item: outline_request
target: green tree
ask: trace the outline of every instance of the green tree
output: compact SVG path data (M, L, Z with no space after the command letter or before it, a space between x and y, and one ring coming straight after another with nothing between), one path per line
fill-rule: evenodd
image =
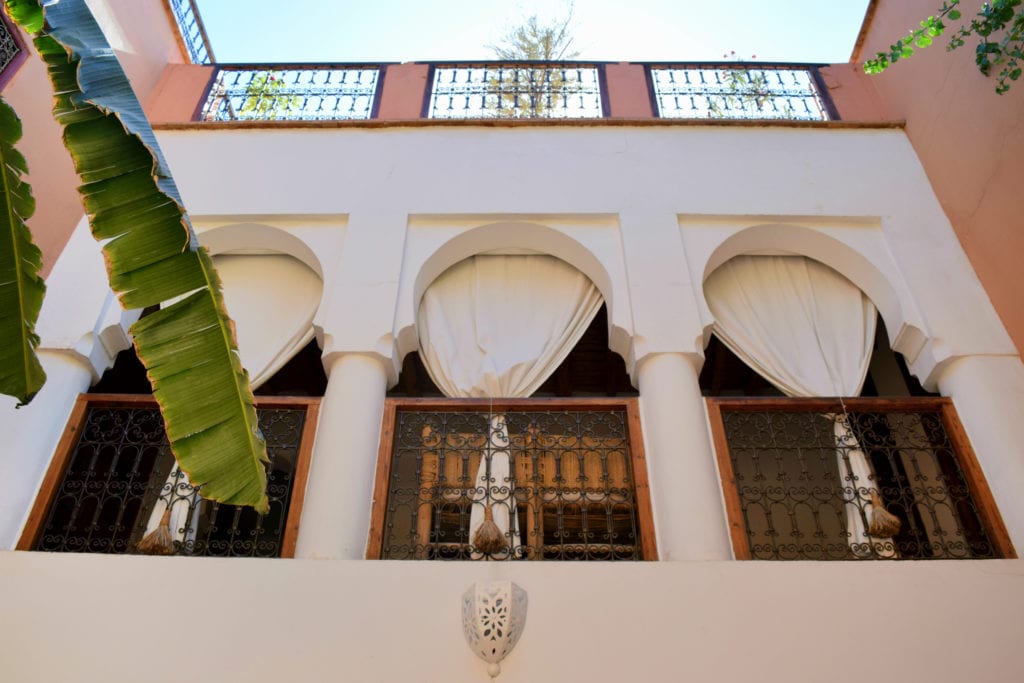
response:
M518 118L548 117L564 104L566 96L579 90L580 84L577 75L550 62L574 60L580 53L572 49L573 39L571 30L573 7L570 3L564 17L544 23L535 15L530 16L521 24L509 30L496 43L487 46L497 59L508 62L547 62L547 65L516 64L500 68L499 72L488 80L488 108L495 110L499 116L508 115Z
M250 80L246 87L245 96L238 113L240 119L274 120L280 116L287 118L289 111L300 106L301 98L296 95L288 94L284 74L268 70L255 73Z
M1022 74L1021 63L1024 59L1024 13L1021 0L995 0L991 3L984 3L976 16L956 27L947 45L947 51L953 51L965 45L967 39L976 36L979 41L975 50L975 62L982 74L989 76L998 73L995 91L1003 95ZM920 21L920 28L909 31L908 35L892 44L887 52L879 52L864 64L865 72L871 74L881 73L897 61L911 57L917 48L923 49L929 46L948 29L946 22L955 22L961 19L958 0L945 0L937 14Z
M34 36L34 45L46 65L55 92L53 116L64 129L64 140L83 183L79 188L94 237L102 243L110 285L125 308L136 309L161 305L161 309L137 322L130 328L138 354L146 368L164 419L170 446L181 467L206 498L266 511L266 447L259 433L248 376L239 361L232 324L225 311L218 278L206 249L199 245L151 127L119 63L84 0L63 0L41 8L35 0L4 0L7 14ZM4 184L14 189L3 193L10 208L0 216L0 232L12 238L0 241L0 265L34 260L19 248L25 241L24 221L32 211L23 181L12 182L11 166L24 173L24 160L7 149L14 127L3 121L4 138L0 144L5 163ZM0 349L33 347L37 292L17 309L21 320L0 325ZM14 290L34 288L38 267L13 269ZM18 357L0 356L0 374L20 373ZM28 390L17 395L24 402L31 397L33 383L27 381Z

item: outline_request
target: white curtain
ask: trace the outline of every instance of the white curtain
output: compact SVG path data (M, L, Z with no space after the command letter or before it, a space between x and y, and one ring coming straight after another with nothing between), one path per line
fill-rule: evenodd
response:
M478 255L460 262L443 273L425 291L418 311L419 353L427 371L440 390L448 397L513 398L530 396L550 376L577 343L602 305L601 293L585 275L557 258L539 255L488 256ZM476 501L471 512L469 535L471 540L484 519L485 508L492 503L494 521L502 532L509 534L515 547L521 544L513 522L515 502L511 485L507 427L503 415L491 415L486 451L476 475Z
M796 397L829 396L859 396L871 357L877 310L865 294L845 277L819 262L801 256L744 256L733 258L714 271L704 285L706 299L716 321L713 331L731 351L786 395ZM866 532L865 520L870 518L869 489L875 486L867 457L855 439L844 414L832 417L839 469L846 500L847 531L851 548L858 554L871 555L871 542ZM886 552L876 541L875 552Z
M250 384L254 390L271 377L314 337L313 320L321 299L323 286L320 277L307 266L293 257L277 254L255 255L218 255L213 259L223 286L225 305L234 323L241 362L250 374Z
M273 375L314 337L312 322L322 295L322 282L317 274L293 257L277 254L254 255L218 255L213 258L221 282L225 305L234 323L241 363L250 372L250 385L254 391ZM148 520L145 535L157 529L166 508L170 504L169 528L173 540L185 545L194 539L198 525L201 499L185 473L175 464L168 476Z

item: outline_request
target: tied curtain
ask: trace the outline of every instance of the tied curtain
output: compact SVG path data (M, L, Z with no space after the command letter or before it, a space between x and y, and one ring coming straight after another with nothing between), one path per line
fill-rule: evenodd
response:
M706 300L715 318L714 332L731 351L788 397L858 396L867 372L875 333L876 309L866 295L847 279L822 263L800 256L742 256L731 259L713 272L704 285ZM852 551L859 556L871 556L873 544L866 531L872 507L867 501L869 488L874 486L871 465L854 437L845 414L831 416L837 449L837 460L844 493L848 541ZM874 552L891 555L894 551L885 549L875 540Z
M449 398L528 398L554 372L585 332L604 302L598 289L585 275L558 258L542 255L476 255L453 266L440 275L425 291L417 315L421 359L434 383ZM468 538L472 542L490 506L494 522L515 548L522 544L514 520L515 501L510 472L509 437L504 414L490 414L486 449L476 474Z
M254 391L272 376L314 338L313 319L322 296L322 280L304 264L289 256L274 254L254 255L218 255L213 259L222 283L224 301L234 322L240 360L250 374L250 385ZM201 499L185 473L175 463L166 479L148 519L145 535L159 528L164 512L171 507L167 523L173 540L184 546L194 540L198 526Z

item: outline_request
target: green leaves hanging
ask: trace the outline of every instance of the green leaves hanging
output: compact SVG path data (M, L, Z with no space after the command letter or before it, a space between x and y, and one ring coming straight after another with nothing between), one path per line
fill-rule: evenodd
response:
M18 398L19 406L29 402L45 382L45 374L34 351L40 340L33 330L41 308L45 286L39 272L41 265L41 252L32 241L26 222L34 211L35 204L29 185L21 179L27 171L25 159L13 146L22 136L21 123L12 108L0 98L0 339L5 340L0 346L0 392Z
M226 503L252 506L259 512L267 511L265 445L260 435L248 376L239 361L232 323L226 313L213 263L196 239L152 129L113 52L83 0L63 0L46 8L45 25L34 43L48 69L55 95L54 116L64 128L64 139L83 183L79 188L95 239L102 241L111 286L127 309L163 305L159 311L139 321L131 329L139 357L146 368L162 413L171 447L180 465L204 497ZM13 17L11 6L27 4L5 0Z
M964 46L966 38L976 35L980 40L975 50L975 62L980 72L986 76L992 75L996 67L1001 67L997 77L996 93L1003 94L1009 90L1013 82L1018 80L1024 71L1021 65L1024 61L1024 0L994 0L983 4L981 9L969 22L965 21L952 35L947 46L948 52ZM915 46L923 49L933 44L933 39L943 34L946 28L944 20L959 21L962 15L958 7L960 0L944 0L938 13L920 22L920 29L912 30L907 36L893 44L887 52L880 52L864 63L864 71L869 74L880 73L899 60L912 57Z

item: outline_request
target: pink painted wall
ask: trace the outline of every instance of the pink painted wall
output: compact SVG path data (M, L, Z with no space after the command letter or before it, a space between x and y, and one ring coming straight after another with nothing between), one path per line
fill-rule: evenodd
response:
M16 110L23 123L23 137L17 148L25 155L29 169L28 182L32 185L37 210L28 223L34 238L43 253L43 276L47 275L84 214L77 189L80 182L61 138L62 132L51 115L52 89L43 64L31 45L31 40L22 34L25 44L29 46L27 59L3 88L3 96ZM90 0L89 5L108 33L108 37L129 77L140 100L146 101L168 62L183 61L175 36L176 27L169 23L162 0Z
M50 83L43 63L30 47L30 55L3 90L3 97L15 110L22 121L23 136L17 146L26 159L30 175L25 179L30 183L36 203L35 214L27 221L34 240L43 252L43 277L49 273L75 227L84 214L77 189L79 181L70 158L62 142L61 129L51 115L52 96Z
M995 94L995 79L983 76L973 63L975 40L951 54L945 50L946 39L939 39L935 45L901 61L882 74L868 77L889 118L906 119L906 132L920 158L933 187L968 256L1019 351L1024 349L1024 271L1019 262L1024 251L1024 112L1024 81L1002 96ZM863 48L854 57L858 64L888 46L938 8L938 0L877 0L874 16L863 32ZM971 18L982 4L981 0L962 0L963 19ZM840 106L844 119L852 117ZM860 110L855 102L850 112Z
M654 117L645 70L642 65L626 63L607 64L605 71L608 101L610 110L609 115L613 118L626 118L631 119L650 118Z
M171 64L167 66L145 105L146 114L152 124L191 121L195 112L205 93L215 70L213 66L207 66L188 64Z
M888 105L879 94L869 76L863 73L861 65L852 64L834 64L821 68L820 72L833 102L843 121L889 121L900 118L890 114Z
M414 119L420 118L428 85L429 64L406 63L388 65L384 74L378 114L378 118L395 120Z

